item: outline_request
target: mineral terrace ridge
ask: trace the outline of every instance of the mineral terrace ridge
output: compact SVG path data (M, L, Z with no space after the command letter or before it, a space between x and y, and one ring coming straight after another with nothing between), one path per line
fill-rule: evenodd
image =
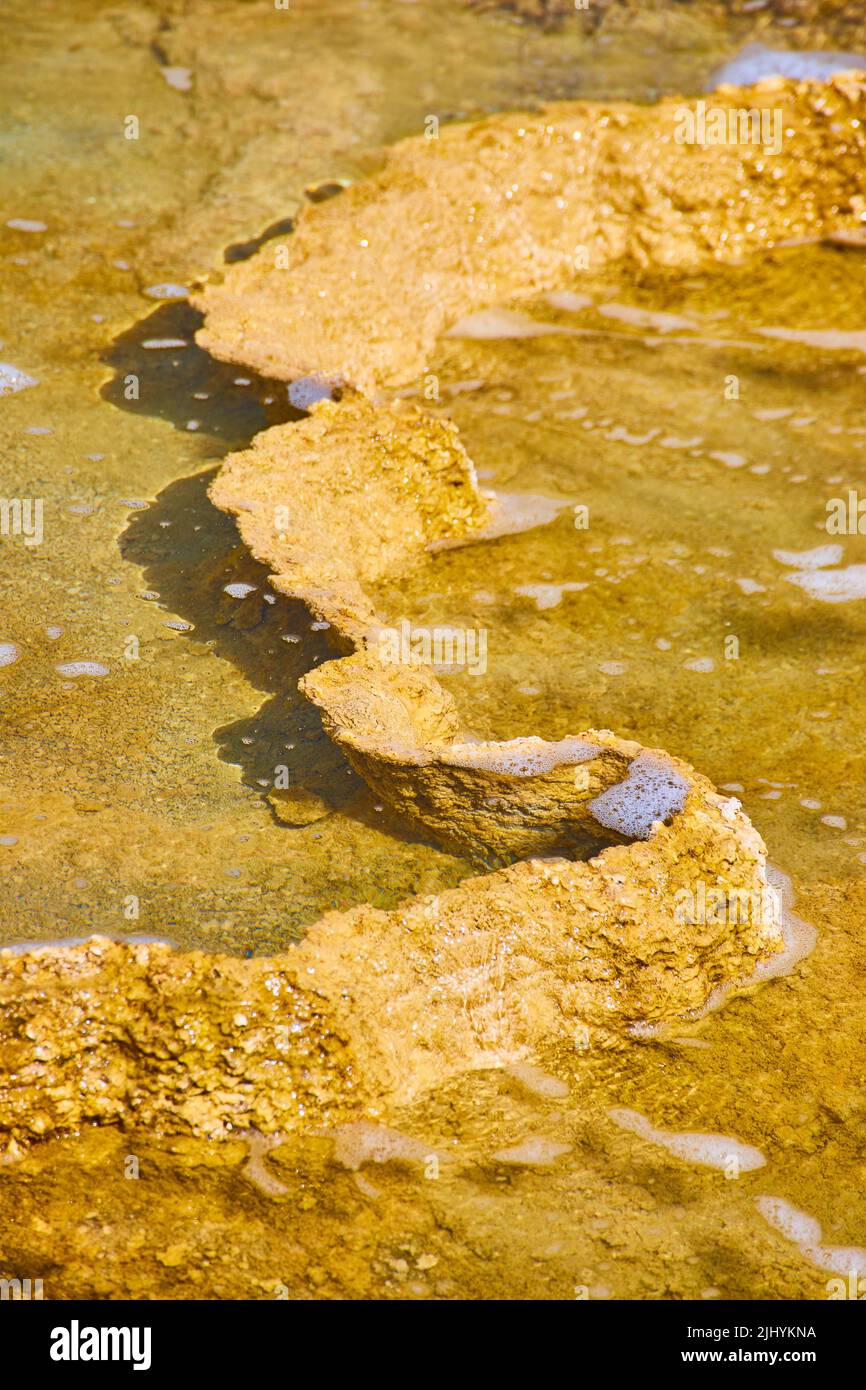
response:
M785 141L778 157L751 146L692 147L674 142L675 101L652 107L564 105L446 130L396 146L380 175L305 213L278 266L269 245L199 297L208 319L199 339L212 353L284 379L314 373L356 389L318 405L307 420L268 431L226 462L211 491L280 591L303 599L331 628L340 656L304 678L302 690L322 711L326 728L375 791L431 836L496 869L431 898L415 899L388 913L368 906L322 917L299 945L275 957L247 960L95 938L83 945L0 952L0 1125L10 1146L96 1121L151 1125L157 1132L221 1135L253 1127L268 1132L386 1110L467 1069L507 1065L579 1034L592 1045L623 1045L637 1026L679 1018L703 1007L718 984L744 982L784 944L777 921L690 925L675 920L676 895L700 882L758 897L766 890L765 846L740 808L679 759L593 729L550 744L531 735L503 744L464 741L451 700L429 670L382 664L377 641L383 621L368 590L404 572L431 547L483 541L496 527L455 427L382 395L420 378L437 336L464 314L517 297L572 284L581 258L687 272L709 261L742 259L781 242L861 233L865 87L849 74L827 84L773 82L716 96L721 105L784 108ZM585 863L562 856L589 848Z

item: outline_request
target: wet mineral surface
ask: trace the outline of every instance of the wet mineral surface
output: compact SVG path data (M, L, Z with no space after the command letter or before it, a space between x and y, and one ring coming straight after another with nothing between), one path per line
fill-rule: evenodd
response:
M488 486L546 497L556 508L551 522L472 550L442 551L379 603L417 623L442 617L490 632L487 672L442 677L478 737L500 739L602 726L687 759L742 802L820 935L810 959L674 1036L611 1052L555 1044L534 1071L467 1074L386 1118L390 1132L342 1131L340 1113L269 1148L253 1133L235 1141L155 1137L127 1114L120 1125L38 1144L0 1170L0 1259L3 1275L45 1278L46 1296L405 1297L827 1297L828 1268L768 1217L772 1197L819 1221L826 1246L864 1244L861 956L864 943L861 534L827 534L827 504L861 482L863 254L854 243L780 247L758 267L706 269L687 277L583 273L570 298L519 306L543 332L503 319L486 335L439 340L432 363L442 401ZM639 16L612 48L572 25L550 34L459 6L330 6L293 4L290 40L266 6L8 7L2 359L38 383L0 399L3 496L44 500L44 538L2 535L3 941L134 935L238 955L275 953L331 907L396 903L460 883L471 866L406 832L350 773L295 690L297 678L333 654L303 608L264 601L268 581L205 494L223 454L292 412L282 386L214 365L193 343L198 321L164 286L186 289L311 201L304 188L355 179L381 163L380 145L421 131L431 111L447 123L555 98L654 99L661 89L699 95L711 71L764 29L691 6L663 24ZM759 1150L766 1164L711 1168L615 1122L622 1109L640 1112L661 1132L716 1134ZM298 798L285 819L274 804L274 766L285 759Z

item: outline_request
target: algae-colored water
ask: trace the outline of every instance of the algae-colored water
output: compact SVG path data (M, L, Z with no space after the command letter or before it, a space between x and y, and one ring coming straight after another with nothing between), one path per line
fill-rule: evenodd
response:
M793 582L800 553L840 545L823 569L866 564L866 538L827 533L827 502L863 486L865 351L850 337L822 347L764 329L862 334L866 253L848 247L783 248L762 264L681 281L581 275L569 300L521 305L545 334L442 339L435 365L442 408L457 421L486 487L552 498L558 513L546 526L435 558L380 599L393 618L486 629L487 671L447 677L466 728L484 737L559 736L595 725L671 750L738 794L819 935L816 950L790 977L755 989L693 1027L691 1040L637 1044L625 1054L545 1058L569 1094L546 1098L504 1073L468 1077L406 1112L399 1126L443 1156L435 1177L417 1160L347 1171L321 1133L292 1138L248 1170L249 1146L94 1130L43 1145L0 1171L0 1272L45 1278L46 1296L303 1297L825 1297L828 1274L764 1218L755 1198L781 1197L820 1222L826 1245L865 1245L862 957L866 927L862 646L866 598L828 604ZM155 284L186 284L301 205L306 185L362 175L382 143L421 129L429 112L460 119L556 96L616 96L645 101L668 89L695 92L752 31L713 10L641 15L588 35L577 24L549 34L456 4L293 4L288 16L263 5L5 7L1 356L40 383L0 401L0 494L45 500L42 544L1 537L2 640L18 654L1 672L0 942L136 933L237 953L275 951L331 906L397 900L460 881L468 865L405 834L349 772L293 683L330 651L302 608L264 601L265 577L206 498L207 479L225 451L291 411L281 387L214 364L192 345L193 315L143 293ZM762 1150L766 1166L735 1178L679 1159L616 1126L607 1111L629 1106L662 1128L731 1135ZM275 765L316 798L309 825L281 824L265 798ZM563 1146L550 1165L515 1165L494 1156L532 1135ZM97 662L108 674L63 676L58 664ZM123 138L127 116L139 116L139 139ZM224 587L256 585L242 601Z

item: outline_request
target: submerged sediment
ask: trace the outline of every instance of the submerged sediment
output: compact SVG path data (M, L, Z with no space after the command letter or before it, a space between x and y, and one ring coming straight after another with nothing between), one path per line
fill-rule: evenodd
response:
M436 337L460 316L506 299L572 284L582 261L678 271L759 254L769 245L852 232L862 225L864 86L847 75L827 84L774 82L719 95L721 107L781 110L785 139L777 155L760 146L690 145L674 138L677 102L650 108L580 104L488 120L395 147L380 175L306 211L279 267L268 246L200 296L208 319L200 340L215 354L285 379L311 373L358 388L318 404L304 422L276 427L227 460L211 491L215 504L236 517L244 543L271 570L275 589L303 601L330 630L340 656L305 676L301 688L322 712L326 729L374 791L417 829L489 870L451 890L385 911L367 906L323 916L299 945L273 958L249 960L175 952L167 945L99 942L0 955L0 1129L18 1143L95 1121L148 1124L158 1131L220 1135L252 1128L268 1133L361 1113L381 1113L468 1069L511 1065L568 1040L577 1048L620 1045L642 1027L700 1011L719 984L748 982L757 963L783 948L779 921L758 911L692 918L676 910L683 898L766 902L765 846L741 809L683 761L602 730L576 730L554 744L529 734L505 743L471 741L433 670L396 661L383 640L393 616L378 611L375 591L439 547L481 543L496 523L455 427L380 394L422 377Z

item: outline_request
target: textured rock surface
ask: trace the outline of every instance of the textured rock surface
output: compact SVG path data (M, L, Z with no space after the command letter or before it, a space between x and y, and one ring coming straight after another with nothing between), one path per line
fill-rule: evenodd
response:
M22 1141L77 1128L86 1121L142 1123L158 1132L224 1135L235 1129L287 1130L337 1118L360 1108L377 1114L467 1070L504 1065L532 1057L541 1047L568 1042L578 1049L622 1043L633 1025L668 1019L701 1008L717 983L748 978L757 961L782 945L778 926L749 913L748 922L686 926L675 919L676 892L695 889L696 881L759 894L765 883L763 844L735 800L722 798L683 764L674 764L692 783L685 810L643 842L610 846L587 864L555 859L524 861L387 913L368 906L323 917L300 945L280 956L251 960L175 952L166 946L117 944L97 939L80 946L0 955L0 1130L6 1141ZM637 746L599 735L622 754L637 753Z
M862 81L846 75L826 84L770 80L749 89L727 89L713 94L712 107L781 111L784 136L780 154L750 144L680 145L674 137L683 100L667 99L652 107L571 103L441 129L438 139L412 138L391 149L382 172L331 201L305 210L278 266L272 248L228 270L222 284L208 286L195 302L207 315L197 340L215 355L285 380L315 372L370 390L420 379L437 336L455 319L487 305L571 283L583 253L594 270L622 257L640 267L697 268L713 259L732 261L791 238L814 237L859 226L862 190L866 96Z
M748 981L757 962L782 949L780 925L755 911L689 924L674 909L681 895L713 890L765 901L765 848L739 806L680 761L601 730L550 744L531 736L502 744L466 742L451 701L430 670L383 662L374 587L411 567L428 549L483 539L491 517L455 428L409 407L376 403L350 392L342 402L323 402L302 424L279 426L227 461L211 492L217 505L236 516L246 546L272 570L275 588L306 603L350 655L318 667L302 687L357 770L406 819L485 864L522 856L520 862L387 912L367 906L321 918L300 945L275 958L245 961L171 951L169 947L104 943L0 956L0 1127L18 1141L99 1120L140 1118L161 1131L220 1135L240 1126L266 1132L359 1111L381 1113L466 1070L522 1062L550 1043L615 1046L641 1026L699 1011L719 983ZM861 211L863 86L848 77L827 85L772 83L723 101L784 107L790 135L775 161L754 148L678 146L673 139L674 102L651 109L566 107L535 117L502 117L397 147L381 176L309 211L290 247L296 274L275 271L265 255L239 267L204 296L207 347L280 376L315 371L371 387L405 380L422 369L429 346L452 318L492 301L573 280L576 243L598 264L617 257L677 268L755 253L774 240L856 229ZM595 851L587 862L549 856Z
M375 611L365 589L388 575L402 572L432 544L462 539L479 529L487 509L474 484L474 471L453 426L409 407L374 407L362 396L353 394L342 403L321 402L308 420L261 432L247 451L229 456L210 490L213 502L236 516L241 536L252 554L275 571L274 586L284 594L302 599L317 616L355 644L375 625Z

